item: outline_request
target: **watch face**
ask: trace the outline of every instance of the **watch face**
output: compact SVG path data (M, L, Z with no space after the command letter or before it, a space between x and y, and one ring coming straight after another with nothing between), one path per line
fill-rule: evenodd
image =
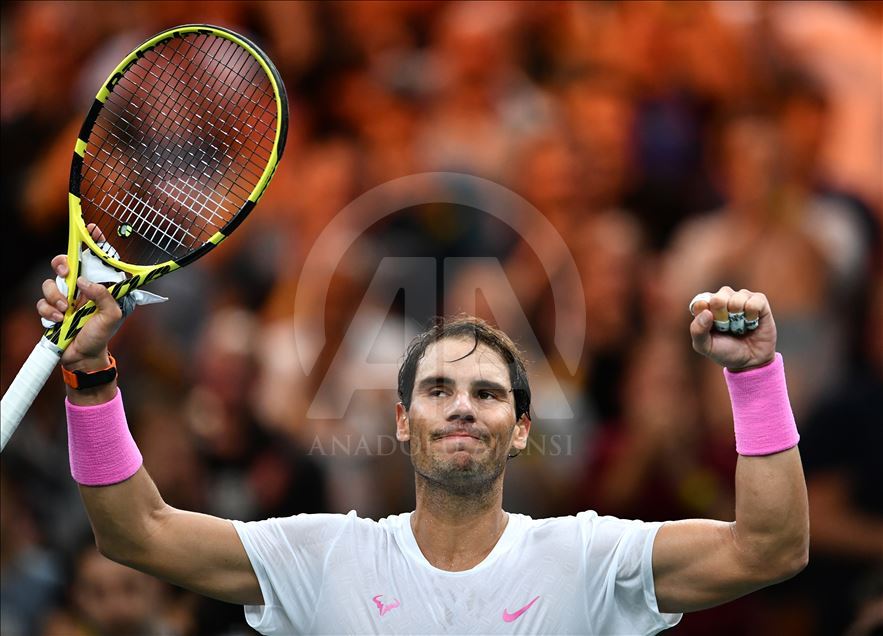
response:
M104 369L92 372L86 372L81 370L71 371L62 367L62 373L65 383L75 389L87 389L97 387L112 381L117 377L117 372L116 361L112 356L108 355L110 362L110 366Z
M93 388L110 382L117 376L117 371L115 367L111 367L103 370L91 373L78 373L79 387L80 389Z

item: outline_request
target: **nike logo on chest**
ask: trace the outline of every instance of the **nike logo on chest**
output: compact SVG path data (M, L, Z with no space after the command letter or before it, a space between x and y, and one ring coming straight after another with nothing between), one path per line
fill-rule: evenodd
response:
M533 599L529 603L513 613L509 613L505 608L502 614L502 618L504 622L513 622L526 612L541 596L537 596Z

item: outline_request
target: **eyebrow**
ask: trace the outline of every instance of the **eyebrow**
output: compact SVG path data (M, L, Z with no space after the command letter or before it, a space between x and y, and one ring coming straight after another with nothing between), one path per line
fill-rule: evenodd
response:
M445 376L432 376L422 379L417 386L418 390L425 389L435 386L451 386L456 384L453 379ZM490 380L481 379L471 383L472 390L481 389L499 392L505 394L511 390L501 384Z

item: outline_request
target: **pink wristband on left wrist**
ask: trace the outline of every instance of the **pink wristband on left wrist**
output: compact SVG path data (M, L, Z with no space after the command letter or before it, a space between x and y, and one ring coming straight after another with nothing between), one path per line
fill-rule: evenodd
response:
M765 366L738 372L723 370L730 395L733 413L737 453L741 455L758 456L774 454L795 447L800 439L788 396L782 356L776 352L773 362Z

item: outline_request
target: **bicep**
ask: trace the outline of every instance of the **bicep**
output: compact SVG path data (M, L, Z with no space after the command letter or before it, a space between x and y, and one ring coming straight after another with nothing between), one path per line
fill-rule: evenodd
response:
M247 605L263 605L263 598L258 580L238 533L230 521L202 514L167 507L153 517L149 538L141 554L136 556L129 565L197 593L231 603Z
M701 519L668 522L659 529L654 542L652 562L655 589L659 611L669 613L694 611L725 603L769 584L769 579L759 575L758 570L739 549L736 539L734 523Z

